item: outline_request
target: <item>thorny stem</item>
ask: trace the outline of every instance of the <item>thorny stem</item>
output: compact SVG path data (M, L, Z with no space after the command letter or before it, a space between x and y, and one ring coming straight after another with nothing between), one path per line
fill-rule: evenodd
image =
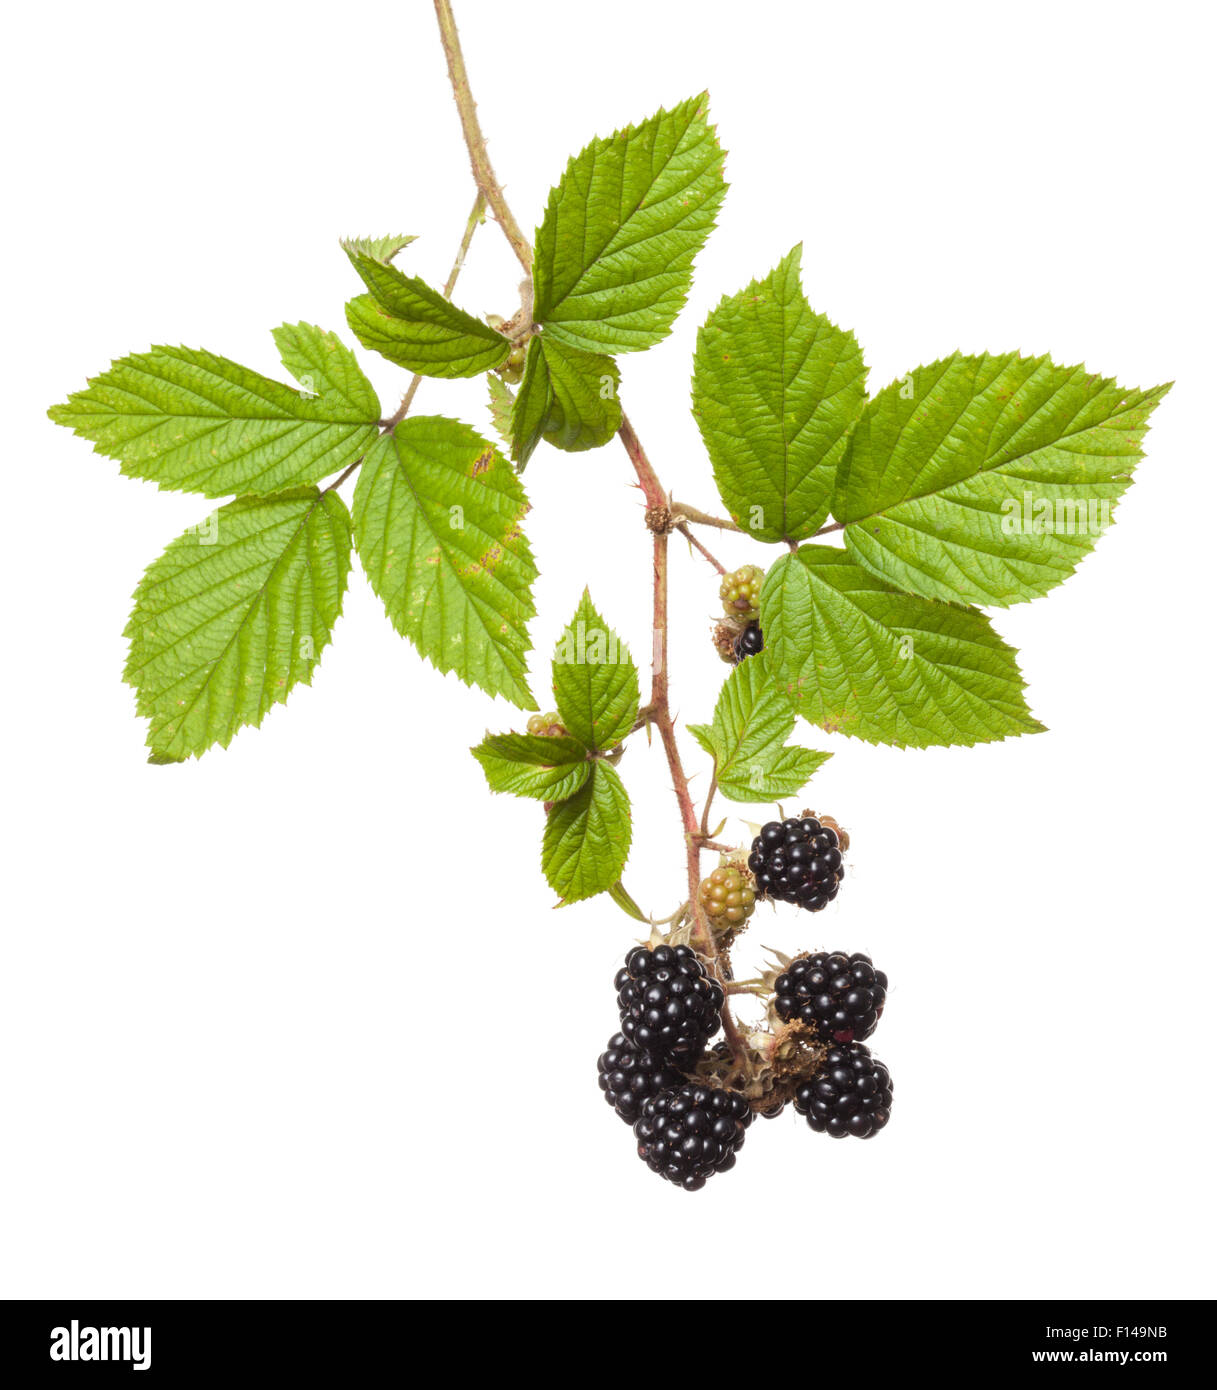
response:
M458 111L476 185L484 195L494 215L526 274L530 275L532 267L532 249L509 208L488 156L485 138L481 130L460 44L456 23L449 0L433 0L448 67L450 81Z
M726 573L725 567L693 534L686 522L677 522L674 528L687 540L691 547L695 549L711 563L720 575Z
M654 641L651 696L647 721L659 730L684 831L690 908L693 915L696 941L724 980L713 933L700 902L700 853L705 839L700 830L679 751L669 700L668 657L668 531L663 528L653 530L653 619ZM490 163L466 71L450 0L433 0L447 61L450 79L475 180L525 272L532 273L532 250L510 210ZM623 413L618 434L634 468L648 508L669 510L668 497L627 416ZM744 1058L744 1045L727 1003L721 1011L725 1038L736 1062ZM679 509L690 520L698 520L706 514ZM709 522L725 529L738 529L733 523Z
M694 524L730 531L738 532L742 529L732 520L711 515L681 502L673 501L671 508L674 516Z
M743 528L730 519L717 517L680 502L672 501L671 510L678 529L684 531L681 521L728 531L742 532ZM812 539L844 529L845 523L835 522L822 527L814 533ZM787 540L787 544L797 549L797 542Z

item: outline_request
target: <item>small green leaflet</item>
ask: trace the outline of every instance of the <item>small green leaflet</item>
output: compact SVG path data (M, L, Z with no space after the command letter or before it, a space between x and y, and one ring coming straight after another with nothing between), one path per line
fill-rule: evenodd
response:
M801 247L796 247L768 276L718 304L698 333L693 386L693 409L714 469L718 489L734 521L759 541L800 540L812 535L827 517L837 468L849 433L865 402L866 369L856 338L810 308L800 284Z
M846 524L845 542L856 559L874 574L909 592L950 601L1005 606L1042 595L1071 574L1110 522L1112 506L1129 486L1152 411L1170 387L1128 391L1079 367L1057 367L1046 357L954 355L890 385L869 402L850 440L839 474L833 514Z
M591 352L613 354L649 348L667 335L688 294L694 259L711 230L724 193L723 154L707 118L708 98L705 93L604 139L596 139L570 161L560 183L551 191L543 221L536 235L534 270L534 319L569 346Z
M573 618L556 645L553 661L553 686L562 725L590 751L608 752L628 734L639 712L639 674L626 647L597 611L585 589Z
M347 247L347 255L371 293L352 299L347 306L347 322L362 344L401 366L424 375L446 378L471 377L502 365L512 348L508 339L487 324L457 308L418 277L411 277L372 257Z
M513 733L486 736L482 743L470 750L481 765L492 791L549 801L560 801L574 795L588 779L592 769L585 748L574 738Z
M777 561L766 576L761 596L761 624L774 676L800 713L811 723L871 742L913 747L976 744L1043 729L1028 711L1014 651L1000 639L980 612L897 592L852 560L844 550L809 544Z
M764 653L740 662L722 685L711 725L689 725L689 730L714 761L719 788L728 799L744 802L759 802L797 795L831 753L785 746L794 729L795 715L789 699L776 687Z
M571 348L546 335L533 338L529 345L524 375L511 417L512 455L521 470L542 438L560 450L577 452L599 447L608 442L620 427L622 412L618 395L619 371L611 358Z
M521 472L541 440L548 425L550 401L549 379L540 337L534 337L528 346L523 376L513 402L510 422L511 458Z
M565 905L611 889L618 883L628 855L632 830L628 794L613 767L598 759L594 761L590 778L575 795L554 805L547 816L542 847L542 866L546 879Z
M415 236L405 235L376 238L351 238L342 240L341 245L348 253L364 256L385 265L389 264L400 251L417 239Z
M621 425L622 411L618 394L619 372L612 358L569 347L554 339L542 336L540 340L548 374L550 394L548 416L544 438L558 449L575 452L597 448L611 440Z
M511 448L511 418L515 397L510 388L497 373L489 373L486 378L489 392L489 408L494 429L507 447Z
M126 475L153 480L161 487L219 497L235 494L268 494L299 484L316 482L354 461L376 437L381 406L351 353L334 335L304 323L280 327L274 334L286 367L304 389L289 387L204 350L162 346L115 361L108 370L47 414L93 442L97 451L118 461Z
M156 762L180 761L217 743L225 748L241 725L255 725L298 684L309 682L341 609L350 563L351 538L347 509L337 494L309 487L262 498L248 497L232 502L174 541L146 572L134 596L135 604L125 632L131 644L123 678L137 690L137 711L150 719L148 745Z
M469 427L451 418L409 417L371 447L359 472L353 503L355 542L364 569L396 629L441 671L454 671L461 679L528 710L537 708L526 685L527 622L536 614L530 590L537 571L520 523L529 506L520 480L494 447Z

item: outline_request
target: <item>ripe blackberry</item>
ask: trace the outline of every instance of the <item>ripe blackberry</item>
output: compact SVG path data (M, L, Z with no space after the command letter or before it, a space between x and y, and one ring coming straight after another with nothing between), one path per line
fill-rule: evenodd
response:
M838 831L811 815L766 824L752 843L747 867L753 871L757 897L789 902L811 911L819 911L836 897L844 871Z
M688 1191L697 1191L713 1173L726 1171L734 1165L736 1152L742 1145L753 1114L746 1100L739 1095L691 1083L674 1091L664 1092L645 1101L634 1129L640 1157L657 1173Z
M699 899L713 927L719 930L735 930L751 916L755 909L755 894L745 875L735 865L725 864L714 870L699 886Z
M855 1136L864 1139L872 1137L889 1122L893 1093L893 1085L887 1067L872 1055L865 1045L855 1042L829 1050L822 1070L813 1079L798 1086L794 1101L796 1110L805 1117L811 1129L837 1137Z
M663 1091L677 1088L685 1084L685 1077L658 1053L636 1050L623 1033L617 1033L609 1040L606 1050L598 1059L599 1085L607 1101L621 1118L632 1125L637 1118L643 1103Z
M759 596L764 577L764 571L756 565L746 565L732 572L725 573L722 578L719 591L725 614L730 617L748 621L759 617Z
M873 1033L885 1003L887 978L884 972L875 970L871 958L861 953L820 952L798 958L776 979L774 1005L778 1017L788 1022L796 1019L815 1027L824 1040L844 1044L863 1041Z
M640 946L631 951L615 979L623 1033L636 1050L654 1052L687 1066L698 1061L708 1040L718 1031L725 996L721 986L709 977L701 961L691 947L662 945L652 949Z
M764 648L764 643L762 631L758 623L752 620L733 642L733 654L736 665L748 657L758 655Z

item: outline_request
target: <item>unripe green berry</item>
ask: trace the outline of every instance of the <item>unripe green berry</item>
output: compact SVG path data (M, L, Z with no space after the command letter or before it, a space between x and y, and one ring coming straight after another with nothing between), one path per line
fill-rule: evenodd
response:
M721 931L734 931L751 916L755 907L755 895L747 876L738 868L730 864L725 864L714 870L699 886L699 900L714 929Z
M749 621L759 618L759 596L764 577L764 571L756 565L746 565L723 575L720 585L720 594L724 611L728 616Z
M549 712L542 714L535 714L529 717L526 728L528 733L533 735L554 737L567 735L568 731L562 724L558 712Z
M517 384L522 380L526 358L526 347L522 344L518 344L511 349L508 357L503 365L499 370L503 380L509 384Z

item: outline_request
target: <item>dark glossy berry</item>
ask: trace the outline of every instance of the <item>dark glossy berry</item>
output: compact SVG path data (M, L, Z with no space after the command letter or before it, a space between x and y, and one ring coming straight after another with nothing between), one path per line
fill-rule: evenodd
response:
M758 655L764 648L764 643L762 631L758 623L754 621L748 624L735 640L733 646L733 655L737 664L748 657Z
M824 1041L842 1044L865 1040L873 1033L886 1000L887 978L883 971L876 971L870 958L862 953L821 952L798 958L776 979L774 1005L778 1017L787 1022L797 1020L815 1027Z
M791 902L810 911L819 911L836 897L845 870L838 832L813 816L766 823L751 844L747 865L754 875L757 897Z
M687 946L662 945L652 949L640 946L631 951L615 980L623 1034L637 1050L654 1052L688 1066L700 1058L707 1042L720 1028L724 994L721 986L708 975L699 957Z
M829 1050L822 1070L812 1079L799 1086L794 1101L796 1110L805 1117L810 1128L837 1137L871 1138L888 1124L892 1104L893 1086L888 1069L860 1042Z
M607 1101L621 1118L631 1124L638 1118L643 1103L663 1091L678 1088L685 1083L685 1077L659 1054L635 1049L621 1032L609 1039L606 1051L598 1058L599 1085Z
M713 1173L726 1171L734 1165L736 1152L742 1145L753 1114L746 1100L736 1094L690 1083L677 1090L665 1092L646 1101L634 1129L639 1155L653 1171L688 1191L698 1190Z

